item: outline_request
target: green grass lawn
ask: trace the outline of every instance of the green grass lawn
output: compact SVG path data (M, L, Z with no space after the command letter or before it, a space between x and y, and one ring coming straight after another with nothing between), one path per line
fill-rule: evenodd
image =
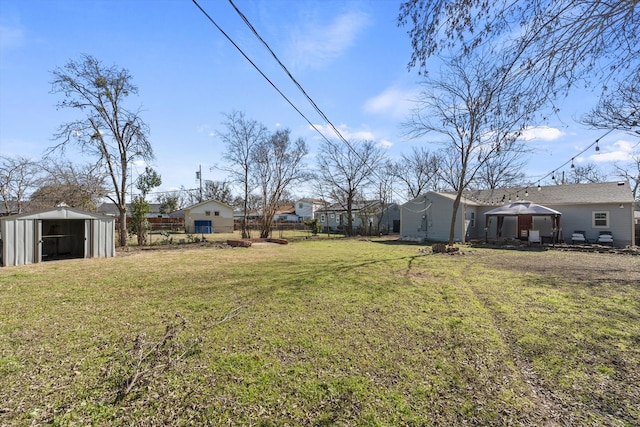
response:
M242 249L206 248L132 252L110 259L74 260L0 269L0 425L349 425L397 426L409 425L640 425L640 287L632 273L640 270L640 257L554 252L526 252L474 249L458 256L432 254L422 246L363 239L307 239L284 245L268 245ZM573 264L605 262L612 256L632 272L577 280L564 273L560 259ZM513 268L530 262L534 268Z

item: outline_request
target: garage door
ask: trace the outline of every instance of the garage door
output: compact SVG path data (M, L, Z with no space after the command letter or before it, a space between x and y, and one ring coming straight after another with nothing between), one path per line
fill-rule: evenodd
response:
M195 233L200 234L210 234L213 232L212 229L212 221L210 220L196 220L194 221Z

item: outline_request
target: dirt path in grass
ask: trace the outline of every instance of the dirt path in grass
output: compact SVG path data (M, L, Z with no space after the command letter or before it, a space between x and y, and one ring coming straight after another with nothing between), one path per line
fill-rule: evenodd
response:
M640 287L640 256L613 254L566 252L560 251L548 251L544 253L511 252L507 253L496 251L495 253L487 252L475 253L469 265L481 263L490 267L504 270L545 275L549 277L561 278L569 283L577 283L598 286ZM522 380L528 387L527 395L535 407L535 419L531 421L535 424L551 426L572 425L579 421L572 417L572 408L566 406L561 398L555 395L539 376L531 362L516 345L516 339L507 324L507 319L496 309L490 295L483 293L481 289L471 286L476 298L481 301L492 317L495 328L509 348L513 362ZM472 269L467 269L470 275Z

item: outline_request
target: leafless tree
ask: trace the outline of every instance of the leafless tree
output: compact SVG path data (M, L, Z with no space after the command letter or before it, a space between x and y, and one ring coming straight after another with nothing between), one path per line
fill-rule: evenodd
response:
M206 180L204 184L203 196L205 200L215 200L230 205L233 201L233 195L231 185L231 183L227 181L218 181Z
M63 99L57 103L58 108L70 108L86 114L84 118L61 125L55 135L55 139L63 141L49 151L63 150L71 143L77 144L84 153L94 157L107 170L114 191L106 196L117 206L119 213L119 242L121 246L127 246L127 206L126 201L128 169L132 162L138 159L149 161L154 157L151 144L148 138L149 129L142 120L138 111L130 110L125 107L125 101L130 95L137 94L138 88L133 84L132 77L126 69L119 69L114 66L107 67L94 57L85 54L78 61L72 60L63 67L53 70L52 93L63 94Z
M359 193L364 194L367 186L375 182L375 176L384 159L384 153L370 141L348 144L325 141L319 151L319 170L318 179L322 180L328 188L328 194L330 198L341 204L347 213L347 223L345 234L349 236L353 234L353 206Z
M631 75L629 80L623 82L614 87L613 91L606 91L600 99L598 105L589 113L582 118L581 122L595 129L603 129L624 131L636 137L640 137L640 69Z
M441 159L438 153L433 153L424 147L416 148L414 146L409 154L403 153L398 161L391 164L390 171L394 178L401 182L405 186L407 197L412 199L435 187L438 179Z
M27 198L30 192L37 188L40 172L40 168L38 163L26 157L21 156L15 157L6 157L2 156L0 159L0 195L6 214L14 213L18 214L23 212Z
M514 144L511 150L502 150L482 164L478 171L474 185L483 189L492 189L514 187L521 185L525 180L525 175L522 171L525 164L524 155L529 152L524 144Z
M492 48L494 54L504 58L504 66L514 70L526 71L535 82L535 86L551 95L569 89L580 79L599 81L610 79L625 80L625 75L639 68L640 11L636 0L552 0L491 1L481 0L441 0L427 1L403 0L398 19L399 26L407 26L413 49L409 66L425 71L428 58L453 49L460 56L467 56L475 50Z
M582 165L574 165L570 170L568 179L570 183L576 184L583 183L593 183L602 182L606 179L606 175L601 171L600 171L595 163L589 163Z
M503 76L504 68L471 55L464 58L444 59L446 65L442 70L439 78L426 78L425 86L412 117L405 125L408 135L415 138L421 138L428 134L440 135L440 142L450 163L443 166L443 176L457 193L454 203L448 244L453 245L455 231L456 217L462 194L476 179L481 168L489 162L499 159L505 152L522 151L522 142L519 138L522 129L528 124L539 107L533 100L522 102L529 89L525 76L512 73Z
M631 155L631 161L624 163L614 163L615 172L619 177L629 182L638 207L640 208L640 151Z
M235 111L225 116L226 133L220 133L221 138L226 145L226 151L223 156L228 165L221 169L228 172L234 181L242 187L243 205L243 216L241 224L241 230L242 238L246 238L250 237L248 225L248 202L251 191L251 173L253 165L252 153L260 143L266 139L268 135L266 127L254 120L248 119L242 112Z
M43 173L39 187L31 196L30 201L33 206L39 209L58 206L63 203L70 207L91 211L96 211L102 199L106 197L108 192L106 181L108 176L100 166L92 164L76 165L68 161L47 159L49 160L41 162Z
M266 238L270 236L274 216L288 188L293 184L310 177L303 167L303 159L308 153L308 149L304 140L299 138L292 142L289 129L275 131L269 138L262 141L255 147L252 153L256 180L262 196L262 205L261 238Z

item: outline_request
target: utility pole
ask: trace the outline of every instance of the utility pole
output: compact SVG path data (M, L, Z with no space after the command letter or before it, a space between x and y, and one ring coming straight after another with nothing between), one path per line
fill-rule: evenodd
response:
M199 202L202 203L203 195L202 176L202 170L201 165L199 165L199 169L200 170L196 171L196 179L199 180L199 185L200 183L199 190Z

